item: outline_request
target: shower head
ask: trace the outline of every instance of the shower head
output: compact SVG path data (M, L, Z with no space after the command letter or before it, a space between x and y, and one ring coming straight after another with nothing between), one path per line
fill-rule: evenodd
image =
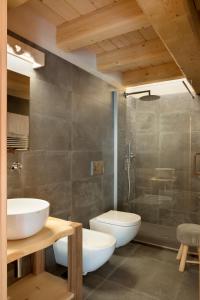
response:
M141 96L139 99L139 100L144 101L152 101L160 99L160 96L156 95L152 95L150 90L143 90L145 91L141 91L128 93L125 92L124 94L125 98L130 95L142 94L146 93L149 95Z
M153 95L149 94L151 95L146 95L139 98L141 101L154 101L160 99L160 96L156 95Z

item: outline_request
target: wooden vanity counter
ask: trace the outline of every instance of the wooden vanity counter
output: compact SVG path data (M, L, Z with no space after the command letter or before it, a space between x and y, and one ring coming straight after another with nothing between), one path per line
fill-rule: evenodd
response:
M38 233L32 237L20 240L8 241L7 252L7 264L28 255L33 254L33 273L19 280L8 288L8 300L42 300L46 299L51 300L55 299L58 300L69 300L73 299L78 300L82 300L82 225L78 223L63 220L51 217L49 217L44 228ZM50 246L59 239L66 236L69 236L68 251L69 264L68 267L68 281L53 275L44 271L45 267L44 249Z

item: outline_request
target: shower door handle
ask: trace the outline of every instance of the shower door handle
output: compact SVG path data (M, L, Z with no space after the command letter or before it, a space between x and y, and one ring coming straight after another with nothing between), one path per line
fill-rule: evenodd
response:
M194 158L194 175L199 176L200 174L200 169L198 170L197 166L198 156L200 156L200 151L199 153L195 153Z

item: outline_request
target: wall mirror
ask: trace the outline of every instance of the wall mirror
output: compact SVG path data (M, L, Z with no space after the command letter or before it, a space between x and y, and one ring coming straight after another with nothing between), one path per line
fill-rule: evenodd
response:
M7 74L7 150L28 150L29 146L29 121L30 99L30 78L24 75L15 72L8 69Z

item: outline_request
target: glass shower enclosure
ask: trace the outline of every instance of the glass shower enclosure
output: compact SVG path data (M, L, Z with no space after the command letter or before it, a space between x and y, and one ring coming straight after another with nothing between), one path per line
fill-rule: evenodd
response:
M131 96L124 98L122 94L118 95L118 137L117 146L118 166L117 195L118 209L135 213L140 215L142 219L142 224L141 229L136 239L143 242L175 248L179 247L176 240L176 227L181 223L200 223L200 173L198 169L200 166L200 129L200 102L198 97L192 99L191 95L187 92L175 93L170 92L170 94L162 95L159 100L153 101L142 101Z

